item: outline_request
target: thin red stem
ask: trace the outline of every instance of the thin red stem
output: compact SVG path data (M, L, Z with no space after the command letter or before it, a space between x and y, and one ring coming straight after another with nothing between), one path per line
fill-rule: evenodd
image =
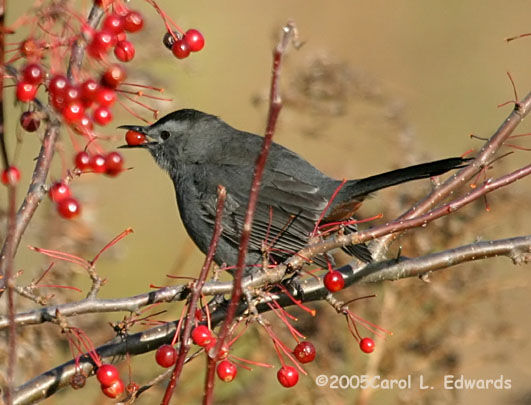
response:
M163 405L169 404L183 368L190 345L189 344L190 335L194 321L197 304L200 298L202 289L213 261L214 256L222 230L222 220L223 208L226 197L226 189L222 186L218 186L217 198L216 215L213 234L209 247L206 258L197 281L194 285L192 291L192 296L188 308L187 314L181 339L181 343L176 363L162 401Z

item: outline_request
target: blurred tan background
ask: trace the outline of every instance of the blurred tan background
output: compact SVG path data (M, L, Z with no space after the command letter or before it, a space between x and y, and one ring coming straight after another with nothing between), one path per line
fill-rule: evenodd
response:
M130 7L142 10L147 19L147 30L133 37L137 55L129 67L131 79L163 88L173 102L157 105L162 115L186 106L215 114L239 129L262 133L265 126L272 50L283 24L290 18L295 20L305 45L299 51L289 50L280 87L286 101L274 139L298 152L330 176L351 178L362 177L416 162L461 154L482 145L468 134L489 137L513 108L496 106L515 97L505 72L510 71L521 97L531 89L531 37L508 43L503 39L531 31L531 4L527 1L410 1L406 2L329 0L325 3L306 0L254 2L230 0L221 2L160 0L159 5L184 28L199 28L206 38L205 50L179 62L162 45L163 25L155 12L142 2L132 2ZM361 287L342 293L347 299L373 292L379 297L356 305L355 311L395 333L380 348L382 358L377 360L378 374L392 378L422 373L438 388L432 391L409 390L377 391L367 396L368 403L509 403L520 404L531 403L531 379L528 310L530 303L528 265L516 268L505 258L490 263L480 262L433 275L431 285L414 280ZM150 284L163 285L173 282L165 274L196 275L204 258L190 242L179 220L171 182L144 151L125 151L126 164L134 169L114 178L85 175L72 186L83 204L84 215L75 225L58 218L47 200L39 208L37 218L22 241L16 263L29 279L44 265L41 257L25 248L28 243L48 248L79 249L88 258L108 240L128 226L135 232L102 258L97 270L109 279L100 296L117 297L146 292ZM231 384L218 383L216 395L226 403L284 403L347 404L359 399L357 390L334 390L316 387L313 379L320 374L366 374L367 358L357 348L342 320L321 304L316 321L300 313L302 330L316 342L319 357L294 389L287 390L278 385L273 370L239 371L238 379ZM417 254L472 242L529 233L530 179L526 179L488 198L492 212L486 213L482 204L464 209L455 222L447 221L415 233L413 243L404 238L405 254ZM512 390L442 391L442 376L451 372L470 378L497 378L502 374L513 381ZM386 218L400 212L406 194L420 195L428 186L423 182L380 193L363 211L364 216L383 212ZM185 372L183 384L174 403L199 403L201 395L203 361L197 359ZM256 332L250 331L247 340L242 342L239 356L276 363L272 346ZM45 403L71 403L82 395L86 403L103 403L92 379L83 393L68 392ZM35 156L39 144L26 133L18 159L27 185L31 162L26 156ZM497 175L529 162L529 152L518 151L496 166L488 175ZM154 375L156 367L149 368L151 354L133 362L133 374L140 384ZM118 136L108 147L121 145L123 132L112 129L118 125L141 123L123 111L104 133ZM10 21L27 5L8 0L8 17ZM138 403L158 403L161 393L153 391L140 399ZM87 286L83 276L64 275L76 286ZM46 370L59 360L42 358L41 370ZM13 130L19 110L7 116L9 129ZM165 319L173 319L179 311L170 307ZM58 158L52 176L62 175ZM523 123L518 133L530 132L529 124ZM110 328L96 343L112 336ZM529 139L523 138L518 143L530 147ZM71 148L65 138L66 156ZM118 321L121 314L107 318Z

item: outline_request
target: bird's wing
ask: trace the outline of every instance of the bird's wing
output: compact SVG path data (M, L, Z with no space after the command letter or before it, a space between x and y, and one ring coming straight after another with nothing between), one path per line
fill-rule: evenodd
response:
M280 171L268 170L264 176L254 217L249 249L260 252L264 244L270 249L270 255L278 260L283 260L302 249L307 243L310 235L322 211L326 208L327 198L321 195L318 187L304 182ZM232 190L227 190L227 199L224 210L222 236L236 246L238 246L247 208L248 194L249 187L237 187ZM211 223L215 220L216 197L212 195L203 202L204 219ZM326 266L326 262L322 257L313 261Z

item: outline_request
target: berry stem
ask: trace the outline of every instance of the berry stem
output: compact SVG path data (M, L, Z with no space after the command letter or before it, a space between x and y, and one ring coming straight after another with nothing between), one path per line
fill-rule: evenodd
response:
M175 40L179 39L174 36L173 31L169 24L173 25L173 27L177 29L183 36L185 32L162 10L154 0L146 0L159 14L162 18L168 32L170 32L174 38Z
M145 85L134 83L124 82L120 84L122 85L120 86L130 86L144 88L148 89L162 93L164 92L164 89L151 86L152 85Z
M102 253L111 247L131 233L133 233L133 229L131 228L127 228L122 232L105 245L95 256L89 263L93 266L99 258Z
M132 91L120 89L121 90L115 90L120 93L135 95L139 97L145 97L151 99L170 102L174 100L170 98L164 98L150 95L146 94L141 91Z
M76 264L86 269L90 268L91 264L86 260L80 257L64 252L59 251L40 248L32 246L29 246L30 249L43 254L50 257L69 262Z
M118 99L117 102L118 100L119 105L123 108L129 113L131 114L136 118L150 125L152 123L150 122L138 114L125 104Z

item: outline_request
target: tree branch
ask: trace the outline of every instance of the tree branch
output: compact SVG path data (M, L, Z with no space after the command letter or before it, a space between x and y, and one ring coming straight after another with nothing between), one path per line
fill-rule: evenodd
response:
M5 273L8 262L7 252L10 251L15 255L19 245L22 236L42 199L46 195L45 184L46 180L54 153L56 142L59 136L60 123L54 113L49 112L47 127L28 191L24 200L18 211L16 218L16 224L12 233L8 233L4 242L0 256L0 295L4 287L5 278L1 278ZM80 66L84 55L84 41L77 41L73 47L70 61L69 72L71 78L75 70L72 66ZM94 28L103 14L103 10L96 6L93 6L87 23Z
M403 258L377 263L372 263L359 270L347 265L339 269L345 278L345 287L360 282L376 282L417 276L427 272L440 270L452 265L480 260L487 258L503 256L509 257L516 264L531 262L531 235L512 238L480 242L415 258ZM154 350L163 344L169 343L173 338L178 320L136 334L118 337L96 349L97 353L105 360L128 353L132 355L146 353ZM72 360L44 373L14 390L14 404L27 404L49 397L62 387L66 386L76 371L75 362ZM305 303L324 299L329 293L319 278L293 279L287 286L292 296ZM294 305L292 299L280 291L271 293L270 299L274 299L283 307ZM211 313L213 327L219 324L226 316L227 306L220 306ZM89 356L80 358L78 372L82 371L88 375L94 366ZM272 309L263 301L255 307L261 313ZM236 312L238 316L248 309L247 303L240 303ZM232 283L225 283L225 293L229 293L232 287Z

